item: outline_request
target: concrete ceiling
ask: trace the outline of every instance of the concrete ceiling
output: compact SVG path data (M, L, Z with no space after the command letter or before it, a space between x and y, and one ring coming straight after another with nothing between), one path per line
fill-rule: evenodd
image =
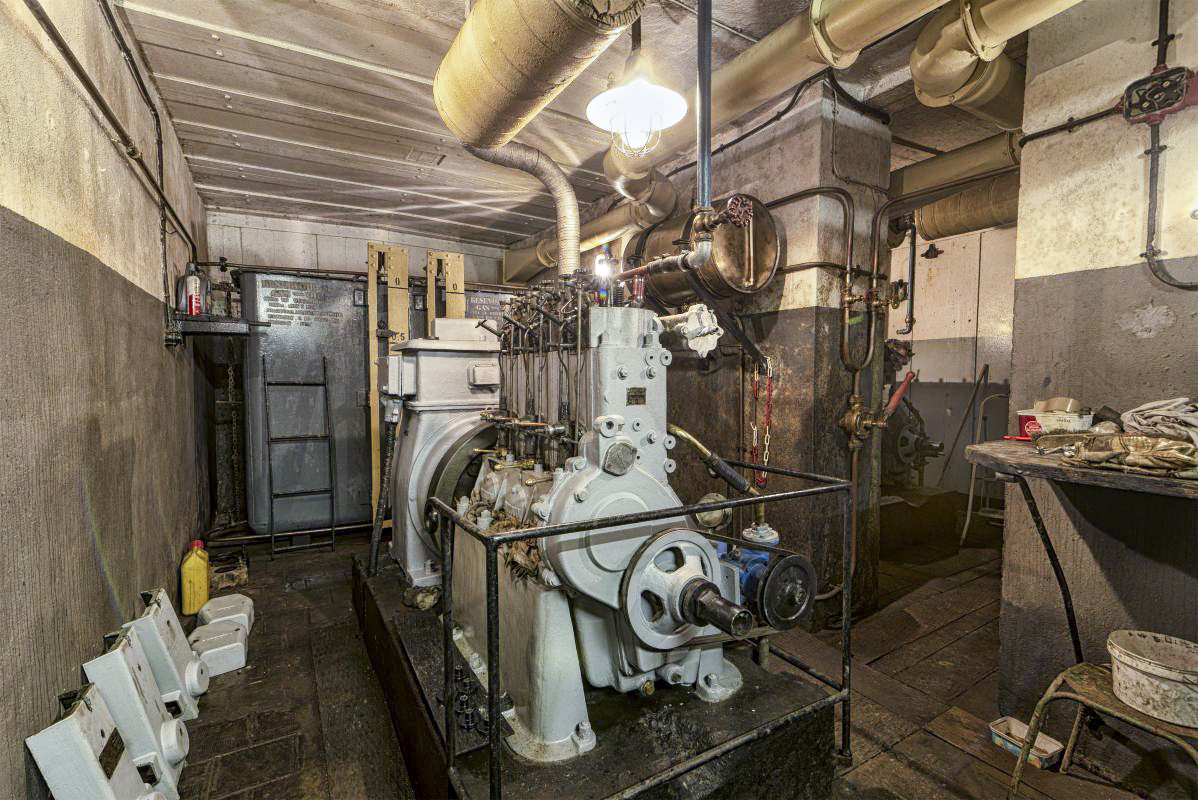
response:
M115 0L137 38L173 120L201 196L208 207L381 227L484 244L507 245L553 226L554 214L550 197L532 177L485 163L466 154L443 127L433 105L431 83L438 64L465 17L465 3L403 0ZM566 168L584 206L611 196L601 172L601 158L610 141L584 119L585 104L621 69L629 47L623 36L526 129L519 139L546 151ZM913 28L868 52L849 78L895 113L895 133L939 149L956 147L994 132L967 115L933 113L916 103L903 72ZM644 48L665 83L684 91L694 84L694 0L651 0L643 14ZM714 64L720 65L808 5L809 0L715 0ZM897 166L927 154L895 147Z

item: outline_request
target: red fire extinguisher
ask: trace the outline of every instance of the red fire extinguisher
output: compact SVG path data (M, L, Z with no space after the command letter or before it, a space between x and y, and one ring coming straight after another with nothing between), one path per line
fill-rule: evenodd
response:
M206 313L208 281L206 275L193 263L189 263L186 271L180 278L178 284L178 309L189 316L200 316Z

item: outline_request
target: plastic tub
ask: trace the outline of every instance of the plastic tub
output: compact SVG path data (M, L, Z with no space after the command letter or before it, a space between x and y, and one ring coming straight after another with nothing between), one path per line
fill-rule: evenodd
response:
M1021 753L1029 731L1028 725L1017 719L1009 716L1004 716L990 723L991 739L994 744L1018 757ZM1029 753L1028 763L1040 769L1050 768L1058 761L1062 754L1064 745L1054 738L1043 733L1039 733L1034 744Z
M1174 637L1145 631L1117 630L1108 635L1107 648L1112 658L1113 688L1117 697L1130 706L1152 717L1186 727L1198 728L1198 644Z

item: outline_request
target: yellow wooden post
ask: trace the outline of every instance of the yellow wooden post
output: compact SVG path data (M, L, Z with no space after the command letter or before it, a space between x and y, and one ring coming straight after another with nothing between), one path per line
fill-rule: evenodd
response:
M409 316L410 302L409 279L409 261L407 249L399 246L389 245L384 250L387 290L388 328L392 333L390 350L394 352L395 346L408 341L410 337L410 325Z
M446 317L454 319L466 318L466 300L464 280L464 255L460 253L444 253L443 269L446 291Z
M464 272L464 254L445 251L427 251L426 276L428 284L428 330L433 330L436 313L436 280L438 273L442 276L445 288L445 318L460 319L466 317L466 302Z

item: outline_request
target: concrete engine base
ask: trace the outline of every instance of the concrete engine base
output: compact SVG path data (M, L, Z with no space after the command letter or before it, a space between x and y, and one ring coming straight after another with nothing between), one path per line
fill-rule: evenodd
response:
M834 709L827 705L694 769L675 775L665 774L670 767L823 698L823 691L788 674L763 670L753 661L748 648L728 647L727 654L743 674L744 685L734 698L719 704L705 703L685 689L661 688L650 697L633 697L599 689L588 690L587 703L598 744L592 752L566 762L533 765L504 752L504 796L533 800L560 798L567 786L572 799L599 800L613 796L649 799L684 797L728 800L767 797L798 800L825 800L831 797L836 761L834 754ZM403 605L401 575L397 567L383 568L371 579L361 561L355 558L353 596L369 655L381 681L417 797L444 797L448 793L443 739L441 625L435 613L412 611ZM486 798L489 790L486 740L474 731L458 731L459 797ZM620 794L635 785L634 794Z

